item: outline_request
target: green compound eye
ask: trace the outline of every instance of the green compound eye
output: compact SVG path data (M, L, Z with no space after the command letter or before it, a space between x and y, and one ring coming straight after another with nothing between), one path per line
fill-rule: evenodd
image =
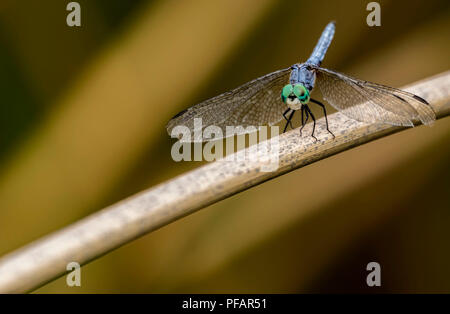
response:
M287 97L293 92L294 88L291 84L289 84L284 86L281 93L281 97L283 102L286 102Z
M296 84L293 89L294 94L296 95L302 104L304 104L308 103L310 98L309 93L309 92L303 84Z
M286 98L293 92L294 87L290 84L289 84L285 86L284 86L282 90L282 96Z

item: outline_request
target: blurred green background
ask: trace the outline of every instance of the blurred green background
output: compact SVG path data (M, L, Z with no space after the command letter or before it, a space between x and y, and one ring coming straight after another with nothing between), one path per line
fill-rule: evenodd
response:
M26 1L1 0L0 9L0 256L121 199L199 166L200 162L173 162L169 153L173 140L166 135L165 125L169 118L182 109L272 71L307 59L326 23L336 20L336 36L322 65L364 79L398 87L450 69L450 3L446 0L408 1L381 1L381 27L367 27L367 1L181 0L156 1L80 0L82 27L67 27L67 0ZM439 120L433 127L417 127L346 152L285 175L220 202L124 246L82 267L82 287L69 288L62 277L36 290L40 293L92 293L151 292L202 293L393 292L450 292L450 119ZM371 260L381 264L382 287L366 287L366 266Z

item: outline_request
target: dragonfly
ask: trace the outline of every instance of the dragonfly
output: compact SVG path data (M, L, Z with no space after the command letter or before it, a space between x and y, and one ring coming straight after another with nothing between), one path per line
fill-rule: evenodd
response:
M243 126L235 134L246 133L246 127L251 126L274 125L285 119L284 133L290 125L292 129L292 119L296 111L301 111L301 120L300 135L310 117L313 124L311 136L317 141L315 136L316 118L310 108L311 103L321 107L325 118L326 130L335 138L329 127L325 104L311 97L311 93L317 83L325 101L348 117L361 122L372 123L382 123L398 126L414 126L413 121L420 120L422 124L429 125L436 119L435 113L427 101L420 96L395 88L358 79L345 74L321 67L322 62L334 36L335 30L335 22L330 22L323 31L312 53L306 62L294 64L290 67L270 73L255 79L232 90L211 98L178 113L167 123L167 130L170 135L174 127L180 125L186 126L189 130L193 139L199 127L194 124L194 119L201 118L201 131L212 124L225 130L226 126Z

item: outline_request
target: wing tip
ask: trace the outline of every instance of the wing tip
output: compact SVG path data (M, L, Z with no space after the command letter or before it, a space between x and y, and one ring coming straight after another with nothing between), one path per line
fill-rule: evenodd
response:
M436 120L436 115L435 117L434 111L431 115L431 113L426 113L428 114L419 116L421 123L424 125L430 126L433 125Z

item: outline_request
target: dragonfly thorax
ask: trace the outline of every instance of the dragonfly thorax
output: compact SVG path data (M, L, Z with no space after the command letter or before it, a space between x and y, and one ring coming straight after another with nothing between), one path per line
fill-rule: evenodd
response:
M297 84L301 84L307 88L310 93L314 87L316 75L314 71L313 71L308 63L303 63L301 64L296 64L291 67L290 82L293 85Z
M287 104L288 107L294 110L297 110L301 108L301 106L308 103L310 98L308 89L302 84L298 83L296 84L288 84L282 89L281 96L283 102Z

